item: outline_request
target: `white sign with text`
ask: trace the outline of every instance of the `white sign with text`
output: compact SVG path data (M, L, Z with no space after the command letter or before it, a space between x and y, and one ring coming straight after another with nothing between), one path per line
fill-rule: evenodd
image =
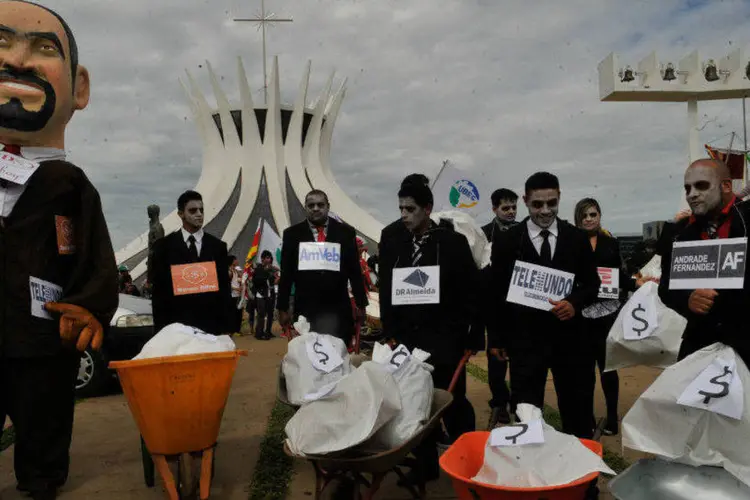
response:
M567 272L522 261L516 261L514 266L506 301L542 310L551 310L554 306L548 301L553 300L558 301L568 296L573 290L575 275Z
M333 242L300 242L298 256L298 270L303 271L340 271L341 261L341 244Z
M669 278L669 288L675 290L692 290L701 288L716 289L742 289L744 285L745 268L747 255L747 237L678 242L673 244Z
M439 266L425 266L423 267L416 267L394 268L392 282L392 305L440 304L440 270Z

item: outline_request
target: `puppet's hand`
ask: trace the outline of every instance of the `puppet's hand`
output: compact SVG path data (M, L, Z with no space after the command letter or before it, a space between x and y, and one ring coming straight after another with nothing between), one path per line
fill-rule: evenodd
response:
M44 305L47 311L61 315L60 320L60 334L63 341L70 344L76 343L76 348L81 352L85 350L90 344L92 349L99 350L103 341L103 327L93 314L82 307L70 304L51 302Z

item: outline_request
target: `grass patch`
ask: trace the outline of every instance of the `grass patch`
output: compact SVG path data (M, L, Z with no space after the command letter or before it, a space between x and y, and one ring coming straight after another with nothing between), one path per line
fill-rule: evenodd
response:
M614 470L618 474L626 469L631 465L623 456L604 447L603 458L606 464ZM543 417L545 422L560 432L562 428L562 423L559 411L549 405L545 405L543 412ZM473 363L467 363L467 372L476 379L484 383L488 383L488 374L487 370Z
M250 500L281 500L285 498L289 486L291 482L293 470L293 460L283 452L283 442L285 438L284 429L288 421L294 414L294 409L277 402L270 415L265 435L260 446L260 453L250 486Z

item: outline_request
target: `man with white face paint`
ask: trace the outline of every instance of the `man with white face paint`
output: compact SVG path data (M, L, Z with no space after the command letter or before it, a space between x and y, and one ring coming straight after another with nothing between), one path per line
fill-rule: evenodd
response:
M662 259L662 276L659 288L659 294L665 304L683 316L688 320L679 355L679 360L715 342L722 342L734 348L746 363L750 363L750 338L747 334L744 313L750 305L750 296L748 289L747 266L745 272L744 288L739 290L718 290L708 289L686 290L669 290L671 259L671 246ZM693 162L686 171L684 181L686 199L693 214L678 221L672 231L674 241L692 241L729 238L744 238L748 236L747 222L750 218L750 204L737 199L733 193L730 171L722 161L711 159L703 159Z
M506 231L496 234L492 249L492 269L491 286L495 296L494 312L488 319L488 346L491 356L510 360L511 391L515 403L530 403L542 409L548 371L552 370L564 432L583 438L590 438L593 433L591 422L593 406L588 387L594 374L594 362L593 353L581 328L580 311L596 300L600 283L591 248L586 233L558 217L560 191L558 177L546 172L537 172L526 181L524 200L530 215L524 221ZM547 311L505 301L517 261L524 262L566 272L575 275L572 291L560 301L550 301L553 307Z
M476 352L484 347L484 337L470 330L470 322L475 317L478 298L478 269L473 259L467 239L446 222L435 223L430 217L433 205L433 195L429 187L422 183L404 183L397 194L402 224L408 232L408 237L396 239L389 250L394 258L387 260L389 266L381 268L381 274L390 285L390 289L381 289L381 296L388 294L391 299L385 303L381 300L381 314L391 319L383 325L384 336L406 346L410 349L419 348L431 354L427 362L435 368L431 375L436 388L447 389L462 356L468 351ZM451 440L464 433L475 430L475 414L472 406L466 397L466 373L465 368L460 374L453 392L453 402L442 418ZM431 433L414 452L420 466L406 477L408 481L416 484L437 479L439 471L436 443L440 434Z
M178 214L182 220L182 228L156 241L154 245L153 268L153 291L152 302L155 328L157 332L171 323L181 323L215 335L233 333L235 312L231 296L231 284L226 271L230 263L226 243L203 230L204 208L202 196L194 191L187 191L180 195L177 202Z

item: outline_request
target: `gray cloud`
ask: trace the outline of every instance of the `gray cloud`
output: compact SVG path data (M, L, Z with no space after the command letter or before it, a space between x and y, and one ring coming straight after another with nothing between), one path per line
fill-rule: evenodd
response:
M687 162L686 105L599 102L597 65L611 50L619 53L623 62L634 65L655 48L662 60L676 61L697 47L705 57L720 57L736 47L747 47L750 36L746 29L750 5L740 0L713 2L667 0L659 2L600 0L537 1L451 0L373 0L266 1L268 9L295 21L269 29L269 55L279 54L283 100L293 102L306 60L312 59L310 100L319 93L332 69L337 71L337 83L348 77L348 90L333 138L332 167L338 183L384 224L397 216L395 193L401 176L419 170L433 177L446 157L494 186L521 189L526 176L542 168L559 174L563 188L562 216L572 217L572 207L580 197L593 195L601 199L607 228L621 232L639 232L642 221L670 217L678 207L682 172ZM261 37L252 24L231 22L231 18L255 15L260 2L182 2L177 0L113 2L51 0L45 3L65 16L74 29L81 48L81 60L93 73L91 106L73 118L66 143L72 160L84 168L99 188L116 248L146 229L145 205L156 202L169 213L179 192L194 185L200 173L201 148L189 108L177 81L188 68L213 103L204 60L210 60L231 100L238 102L236 57L241 55L255 90L262 87ZM702 121L714 120L700 134L707 142L733 130L742 133L740 101L700 103Z

